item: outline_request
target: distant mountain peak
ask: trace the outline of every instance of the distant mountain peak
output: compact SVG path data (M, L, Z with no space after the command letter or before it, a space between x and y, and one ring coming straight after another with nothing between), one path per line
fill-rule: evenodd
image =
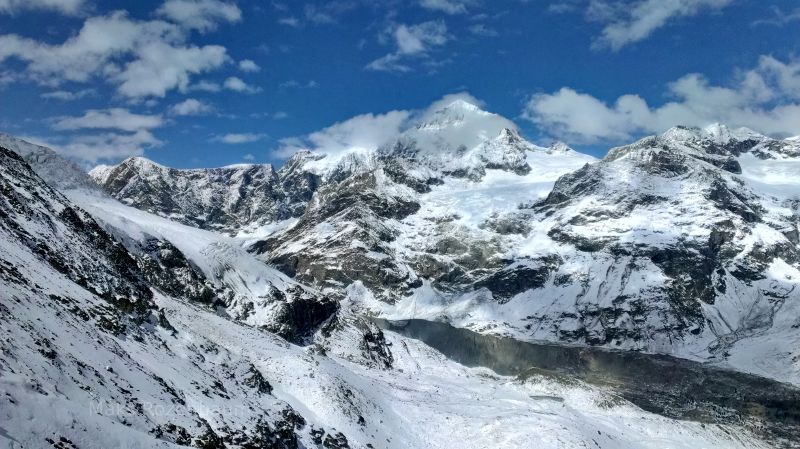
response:
M695 141L704 140L711 141L718 144L726 144L732 141L737 141L741 142L750 140L759 141L768 139L769 138L746 127L732 128L724 124L718 123L714 123L703 128L697 127L677 126L670 129L659 136L662 140L673 141Z

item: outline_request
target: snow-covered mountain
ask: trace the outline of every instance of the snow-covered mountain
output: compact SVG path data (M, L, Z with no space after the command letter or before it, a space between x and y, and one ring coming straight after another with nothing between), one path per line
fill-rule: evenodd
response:
M436 282L437 288L453 291L468 289L488 272L503 265L494 249L507 231L502 224L493 222L492 217L503 211L514 210L521 203L545 194L558 176L579 168L594 159L557 144L550 148L538 147L524 140L510 121L460 100L434 113L430 118L368 154L359 153L359 160L343 158L328 166L321 185L298 222L250 248L287 273L305 282L332 288L340 288L357 281L366 285L384 301L394 303L421 286L425 280Z
M45 159L0 148L0 323L0 443L10 447L43 448L173 447L232 448L369 448L448 447L456 443L465 448L507 446L555 448L592 446L622 448L699 447L770 448L755 430L676 420L645 412L602 387L533 372L521 379L499 376L485 369L460 366L418 341L381 331L354 312L360 306L344 299L322 328L298 347L262 327L264 322L291 322L311 309L308 303L288 314L270 315L270 304L298 301L280 295L298 288L321 304L325 302L314 290L295 283L244 252L228 237L189 227L124 205L79 182L59 192L60 174L46 181L36 174L54 175L36 164L61 159L48 150ZM243 300L249 300L258 319L236 313ZM231 292L235 298L227 303L223 291Z
M745 130L732 131L718 125L705 130L680 128L610 151L606 159L561 177L545 199L531 201L515 211L497 217L511 229L521 229L497 249L507 264L484 278L484 289L445 295L438 291L421 289L395 308L379 307L393 316L413 315L448 319L462 326L512 333L520 338L553 340L669 353L727 363L741 369L796 382L800 373L798 346L800 322L800 250L798 236L800 193L800 159L796 142L770 139Z
M303 191L312 195L294 221L272 221L267 238L247 240L251 252L296 280L338 297L350 285L366 286L355 300L382 317L441 319L479 331L511 334L518 338L556 341L667 353L716 362L794 382L800 381L800 312L800 211L800 146L795 139L777 140L747 130L715 125L702 129L679 127L611 151L601 162L559 144L544 149L525 140L511 121L459 100L427 116L417 125L379 147L331 156L306 152L295 155L281 171L304 175ZM142 208L137 196L121 199Z

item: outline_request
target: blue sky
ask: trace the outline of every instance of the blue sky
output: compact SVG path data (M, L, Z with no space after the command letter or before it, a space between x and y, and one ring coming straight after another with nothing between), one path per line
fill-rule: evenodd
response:
M307 1L161 0L157 1L39 0L0 0L0 130L51 146L88 166L140 154L174 167L216 166L249 161L279 163L293 148L374 143L408 126L414 115L447 95L457 94L515 121L529 139L542 145L560 139L580 150L600 155L611 146L679 124L699 126L718 121L778 136L800 135L800 6L797 1L699 0L361 0Z

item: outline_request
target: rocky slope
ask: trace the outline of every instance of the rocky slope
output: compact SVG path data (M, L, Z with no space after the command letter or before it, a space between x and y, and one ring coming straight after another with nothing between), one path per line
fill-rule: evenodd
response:
M315 187L314 179L298 180L289 168L277 173L271 165L245 164L212 169L177 170L161 166L143 158L133 157L114 167L98 166L89 173L92 179L106 191L126 204L186 224L205 229L229 232L291 218L302 212L304 204Z

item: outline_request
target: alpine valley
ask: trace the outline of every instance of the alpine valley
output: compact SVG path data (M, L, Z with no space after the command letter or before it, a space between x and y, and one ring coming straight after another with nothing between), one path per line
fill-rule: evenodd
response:
M415 124L376 147L334 152L298 151L280 167L255 164L187 170L169 168L139 157L86 172L52 150L0 134L0 446L16 448L200 447L205 448L779 448L800 446L800 138L780 140L718 124L703 129L679 127L609 151L601 161L559 143L543 148L524 139L514 122L460 99L419 117Z

